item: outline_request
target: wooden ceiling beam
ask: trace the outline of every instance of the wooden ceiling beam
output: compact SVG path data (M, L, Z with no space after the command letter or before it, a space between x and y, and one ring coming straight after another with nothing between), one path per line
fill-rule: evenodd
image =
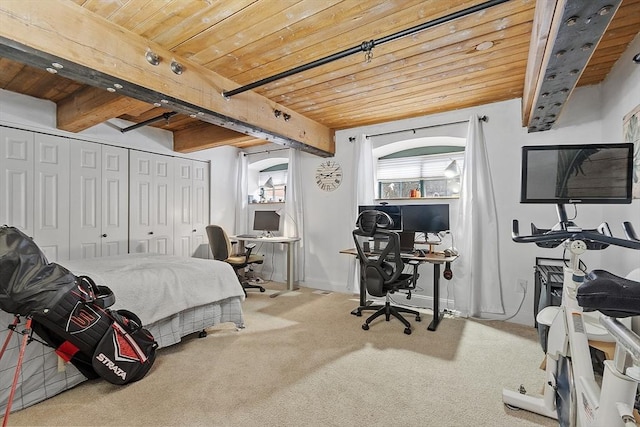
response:
M57 103L57 127L63 130L76 133L124 114L139 115L140 113L153 108L150 104L115 93L108 92L104 90L88 86L67 97Z
M213 148L225 145L233 145L238 146L247 143L255 143L256 139L250 136L217 126L206 123L202 123L174 132L174 151L182 153L187 153L204 149Z
M537 0L523 95L522 112L523 125L531 132L549 130L556 121L592 56L622 1L623 0L594 0L586 2L582 0Z
M118 26L69 1L49 1L45 9L37 2L26 2L19 0L3 0L0 4L0 55L43 69L49 68L64 77L97 87L116 88L118 94L167 108L231 130L325 157L336 153L332 130L306 117L251 91L226 99L221 95L223 91L234 89L238 84L217 74L150 41ZM160 59L156 67L146 60L146 52L154 52ZM174 73L169 65L174 60L183 66L182 74ZM280 116L273 113L277 110L281 111ZM289 119L284 121L285 113Z

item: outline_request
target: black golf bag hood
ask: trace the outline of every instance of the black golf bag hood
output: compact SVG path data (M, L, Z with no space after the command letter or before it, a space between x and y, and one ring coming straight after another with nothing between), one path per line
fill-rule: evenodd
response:
M48 263L47 259L33 240L15 227L0 226L0 309L11 314L27 315L44 313L56 304L60 298L76 284L76 277L64 267L54 263Z

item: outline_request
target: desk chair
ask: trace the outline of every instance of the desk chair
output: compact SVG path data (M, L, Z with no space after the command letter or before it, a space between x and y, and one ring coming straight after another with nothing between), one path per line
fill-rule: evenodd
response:
M248 244L244 245L245 253L241 254L234 254L232 250L232 244L227 234L220 226L214 225L207 225L206 230L208 236L209 244L214 259L226 262L231 265L237 274L246 296L246 289L251 288L259 289L261 292L265 292L265 288L259 285L250 284L241 273L244 268L252 264L262 264L265 259L261 256L251 254L252 250L256 245L254 244Z
M404 334L412 334L411 325L400 313L407 313L415 315L415 321L421 321L420 313L414 310L391 305L390 294L401 291L408 291L407 299L411 298L411 290L415 289L418 278L418 263L413 261L409 262L414 268L411 274L404 273L405 264L400 254L400 237L397 233L388 229L394 223L386 213L369 209L358 216L357 227L352 233L358 254L361 268L361 280L365 281L367 293L374 296L386 298L385 305L380 307L368 318L362 326L363 330L368 330L371 322L378 317L384 314L387 322L392 315L405 325Z

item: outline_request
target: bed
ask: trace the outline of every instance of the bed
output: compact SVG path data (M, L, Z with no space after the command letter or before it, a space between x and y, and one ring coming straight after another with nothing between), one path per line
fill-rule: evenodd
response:
M235 273L230 265L220 261L153 254L128 254L130 255L59 262L76 275L90 276L99 285L109 286L117 299L111 309L125 308L137 314L147 329L151 331L161 348L180 342L182 337L221 323L233 322L238 329L244 327L244 322L241 303L244 299L244 292ZM32 405L53 396L86 380L72 364L60 365L59 359L51 349L37 342L31 342L26 348L21 375L12 405L12 411ZM0 417L5 411L18 358L21 335L14 334L0 363ZM13 322L13 315L0 310L0 346L5 341L8 331L4 326Z

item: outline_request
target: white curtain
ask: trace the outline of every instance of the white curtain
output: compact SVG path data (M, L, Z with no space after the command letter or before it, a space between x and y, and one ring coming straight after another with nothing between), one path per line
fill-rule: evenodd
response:
M355 228L358 213L357 208L358 205L370 205L374 203L376 181L372 145L371 141L365 134L361 134L356 137L355 143L352 169L354 173L353 191L355 196L356 204L353 208L351 226ZM355 257L350 266L350 273L348 277L347 290L357 293L359 293L359 286L355 285L359 283L359 262Z
M456 245L460 256L452 265L454 273L454 307L463 316L481 317L483 313L504 314L501 289L498 237L497 213L486 146L481 121L474 114L469 121L465 158L461 181L461 190L457 225L454 234Z
M287 180L285 204L283 215L283 235L290 237L299 237L301 240L294 246L296 250L294 258L296 263L295 270L297 276L293 279L299 281L304 281L305 263L305 249L304 232L303 209L303 201L300 157L301 155L300 150L289 149L289 158Z
M237 160L237 182L236 193L235 226L235 232L232 234L243 234L247 233L248 227L248 160L246 154L243 152L239 152Z

